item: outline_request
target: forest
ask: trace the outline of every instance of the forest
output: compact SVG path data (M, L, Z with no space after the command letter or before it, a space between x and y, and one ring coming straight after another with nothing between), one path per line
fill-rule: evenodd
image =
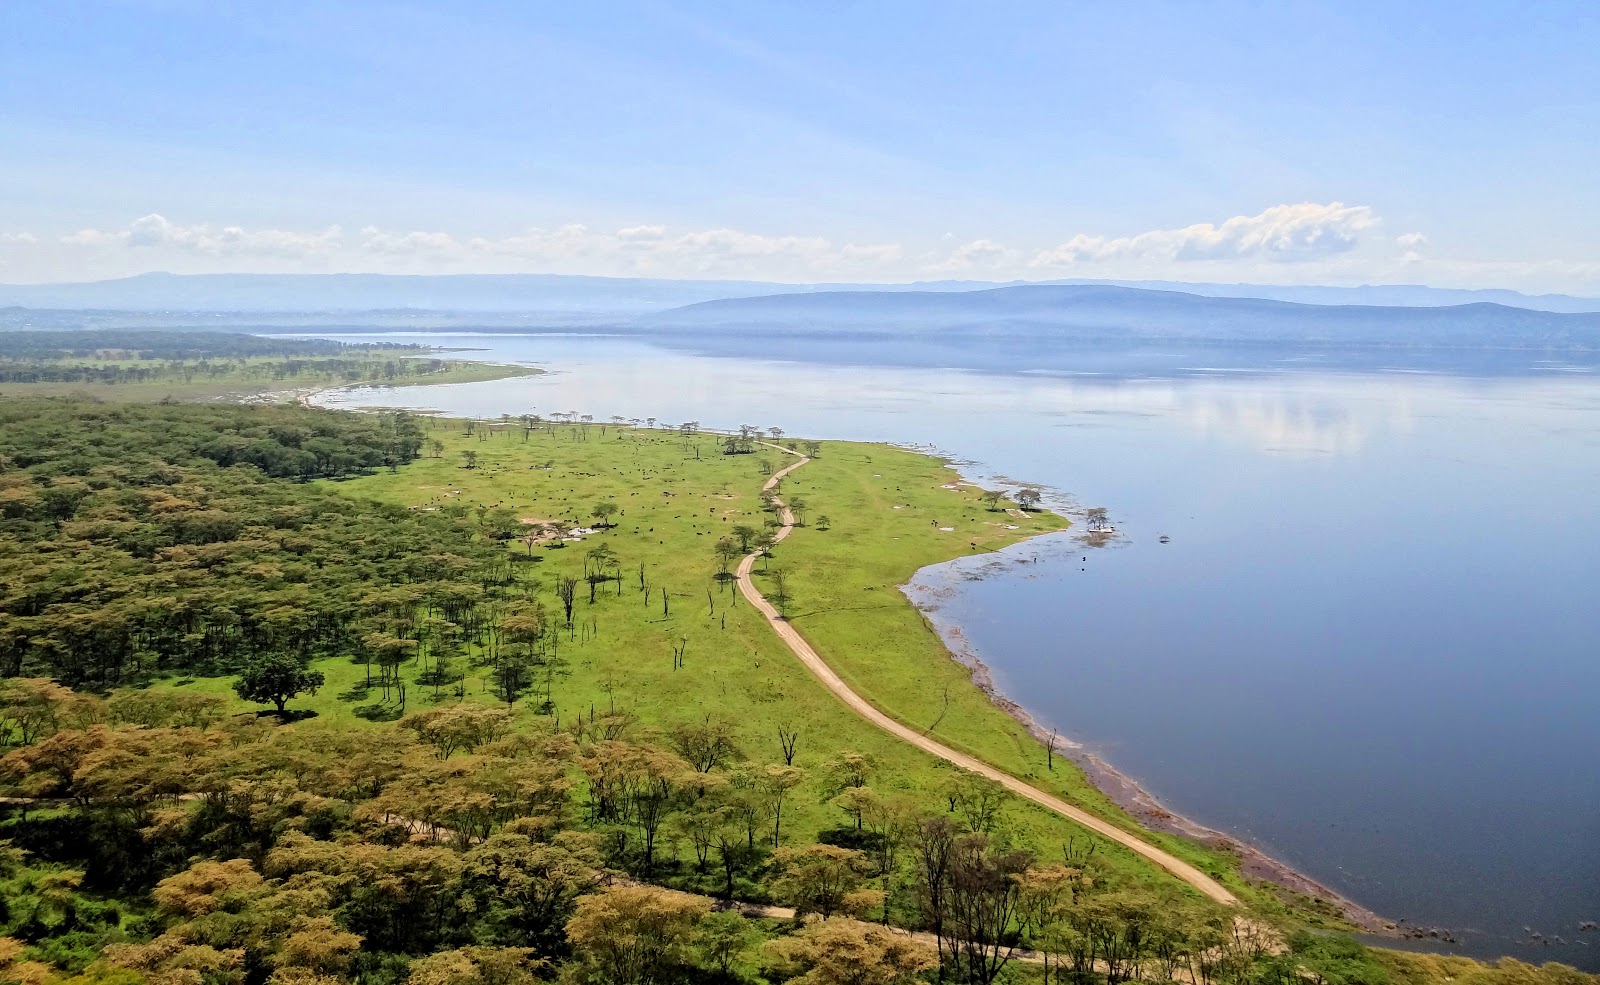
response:
M1219 983L1593 983L1569 968L1404 955L1214 906L1174 886L1133 878L1086 837L1045 846L1022 833L1021 807L991 781L952 770L932 790L899 790L877 756L809 732L797 759L792 732L757 747L714 704L670 725L644 719L621 689L604 705L563 712L548 701L550 675L587 672L557 644L578 634L564 577L531 578L533 542L506 508L448 502L412 509L346 491L418 467L490 479L477 462L449 463L422 420L407 414L355 414L276 405L111 404L39 398L0 402L0 803L0 981L134 985L519 985L532 982L663 983L1156 982ZM352 696L383 693L370 722L315 715L327 668L338 665ZM589 549L593 589L623 591L619 567ZM491 462L492 440L481 429L468 440ZM831 823L796 827L795 817L822 811ZM603 501L592 512L608 523L617 504ZM465 689L468 667L483 689Z

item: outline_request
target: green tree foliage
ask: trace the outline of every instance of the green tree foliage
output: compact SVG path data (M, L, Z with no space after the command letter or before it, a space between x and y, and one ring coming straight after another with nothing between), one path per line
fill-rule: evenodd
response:
M287 701L302 693L313 693L324 684L324 675L320 672L307 669L298 659L282 654L267 654L252 659L246 664L233 688L242 699L257 703L273 703L281 716L284 712Z
M361 639L376 633L409 637L412 614L429 601L427 587L443 583L494 583L497 552L458 509L424 512L359 501L295 480L341 476L415 458L423 440L418 422L406 415L358 415L291 407L103 406L74 400L0 401L0 677L49 677L75 688L107 689L166 671L224 675L269 652L304 659L361 652ZM387 597L372 586L420 586L408 601Z

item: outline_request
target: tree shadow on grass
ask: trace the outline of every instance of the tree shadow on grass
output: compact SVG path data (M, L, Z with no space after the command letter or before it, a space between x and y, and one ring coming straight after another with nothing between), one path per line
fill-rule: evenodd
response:
M404 710L398 705L388 705L380 702L360 706L354 709L354 714L366 720L376 722L388 722L398 720L402 715Z
M315 710L303 709L288 709L280 715L277 711L269 709L255 712L257 719L268 718L278 719L283 725L318 717L319 713Z

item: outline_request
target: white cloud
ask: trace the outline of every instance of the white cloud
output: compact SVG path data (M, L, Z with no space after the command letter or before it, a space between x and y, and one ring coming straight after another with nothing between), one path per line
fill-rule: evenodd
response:
M135 248L159 249L168 248L190 253L221 256L238 255L274 256L292 258L335 251L343 244L341 227L332 226L318 232L301 232L273 229L249 230L239 226L177 225L156 213L134 220L126 229L110 231L85 229L61 238L62 242L71 245L99 247L122 245Z
M363 250L375 253L399 256L434 255L446 255L458 252L462 247L449 233L417 231L397 234L386 233L375 227L362 228L360 245Z
M1379 220L1368 206L1351 206L1334 202L1326 204L1307 203L1273 206L1254 216L1235 216L1218 225L1202 223L1181 228L1146 231L1135 235L1111 238L1081 234L1056 247L1040 251L1031 262L1032 267L1059 267L1110 260L1132 259L1188 261L1251 260L1299 261L1321 259L1355 249L1362 232L1377 225Z
M387 229L376 226L300 230L203 223L185 225L154 213L123 225L36 236L19 230L0 234L0 261L10 282L93 279L161 270L183 273L237 272L512 273L530 272L624 276L744 278L797 282L906 281L941 273L995 280L1071 275L1111 278L1346 284L1398 282L1470 287L1502 287L1592 295L1600 293L1600 262L1593 258L1475 260L1454 254L1420 232L1378 236L1380 221L1370 207L1336 203L1275 206L1253 216L1114 238L1080 235L1052 249L1011 245L997 237L961 238L951 235L925 242L858 242L812 235L777 235L729 227L681 228L646 222L551 225L491 237L462 230Z
M666 235L666 227L659 225L644 225L622 229L617 232L618 239L624 242L635 243L653 242L662 240Z
M966 243L956 248L943 260L930 264L928 270L945 272L983 270L990 271L1013 264L1018 258L1017 252L989 239L978 239Z
M1410 264L1420 263L1423 259L1423 251L1428 241L1426 236L1419 232L1410 232L1398 236L1395 241L1402 251L1401 258L1402 262Z

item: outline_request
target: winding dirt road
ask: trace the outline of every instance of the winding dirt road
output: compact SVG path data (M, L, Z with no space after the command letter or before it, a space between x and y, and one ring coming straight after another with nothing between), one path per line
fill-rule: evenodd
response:
M1240 902L1234 894L1198 868L1112 824L977 759L938 742L888 716L851 689L794 628L756 588L750 575L759 554L754 552L742 560L736 570L737 583L743 596L764 615L770 626L808 670L853 711L880 728L930 754L999 783L1017 795L1045 807L1157 864L1216 902L1231 906ZM764 485L763 491L775 490L784 477L812 460L779 444L761 443L800 459L772 476ZM780 497L782 525L773 539L780 542L793 532L796 517Z

